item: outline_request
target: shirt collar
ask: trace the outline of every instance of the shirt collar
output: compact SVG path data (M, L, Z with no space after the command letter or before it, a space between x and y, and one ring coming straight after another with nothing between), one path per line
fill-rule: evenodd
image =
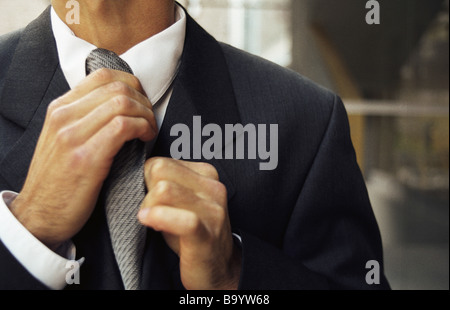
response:
M186 15L184 11L180 6L176 5L176 21L172 26L142 42L136 45L120 56L124 60L128 63L135 75L140 81L147 95L152 103L156 104L166 92L168 90L176 76L183 50L186 32ZM97 47L88 42L77 37L75 35L65 23L61 20L52 7L51 12L51 17L52 27L57 47L60 64L62 70L70 87L73 88L78 84L86 77L85 70L85 62L88 55Z

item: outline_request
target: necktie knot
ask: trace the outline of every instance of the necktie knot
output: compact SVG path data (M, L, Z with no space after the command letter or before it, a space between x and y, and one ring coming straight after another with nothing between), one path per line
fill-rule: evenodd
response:
M112 51L100 48L97 48L90 53L86 60L86 76L93 72L97 70L102 68L106 68L121 71L128 73L133 74L131 67L122 59L118 55Z

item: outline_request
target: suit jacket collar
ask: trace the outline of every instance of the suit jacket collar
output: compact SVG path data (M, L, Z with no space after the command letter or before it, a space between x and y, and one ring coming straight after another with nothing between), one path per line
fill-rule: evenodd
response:
M204 30L187 14L186 39L179 72L174 82L174 89L159 136L164 138L157 141L153 155L157 155L169 157L170 144L177 138L170 136L171 127L175 124L184 124L193 130L193 116L202 116L202 124L216 124L223 128L228 124L239 124L241 120L237 106L234 91L223 51L218 42ZM217 168L222 181L227 187L229 200L235 195L234 181L234 161L219 160L213 159L208 161ZM165 153L160 151L165 149Z
M1 96L0 107L3 116L25 129L29 124L36 111L43 100L45 95L58 68L59 62L55 43L52 30L50 26L50 8L47 8L38 19L29 24L23 32L17 47L11 64L9 70ZM67 85L57 85L57 86L63 86L62 92L68 89Z
M37 19L28 25L22 33L4 82L4 86L0 98L0 109L2 116L24 129L23 135L0 163L0 172L10 185L12 190L20 191L26 176L45 117L49 103L69 90L69 87L59 66L57 51L50 23L50 16L49 7Z

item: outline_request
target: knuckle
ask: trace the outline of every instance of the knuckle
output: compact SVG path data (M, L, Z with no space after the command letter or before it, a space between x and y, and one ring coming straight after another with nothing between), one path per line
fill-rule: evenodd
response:
M222 183L218 181L212 181L210 185L211 190L214 196L215 197L219 198L221 200L227 197L227 190L226 186Z
M62 100L63 99L60 98L56 99L49 104L47 109L48 113L52 113L53 112L62 105Z
M130 82L131 80L131 85L134 89L138 89L142 88L141 84L139 80L136 76L132 75L134 76L129 77L131 78Z
M52 123L54 122L58 123L64 120L68 114L67 109L64 104L63 99L56 99L55 101L51 102L47 108L47 116Z
M125 83L121 81L114 81L116 82L112 82L109 86L110 91L112 91L118 94L122 94L127 95L127 96L131 94L131 90L129 86Z
M162 180L157 183L154 190L156 195L157 196L164 201L169 201L172 196L174 192L174 189L173 184L168 181Z
M56 135L56 141L58 145L70 145L73 139L73 130L70 128L65 128L60 130L59 130Z
M220 232L228 220L228 214L226 208L223 207L216 203L210 203L207 208L208 210L208 214L209 224L211 228L211 232L215 232L216 235L220 234Z
M149 169L150 174L153 176L157 176L162 174L166 168L166 162L164 159L160 158L155 158L151 163Z
M123 116L116 116L112 121L112 125L114 129L116 135L121 135L126 132L129 126L129 123L127 118Z
M52 107L48 114L49 120L52 124L59 124L65 119L66 115L66 109L62 108L60 108Z
M109 81L113 78L113 74L112 70L106 68L102 68L100 69L95 71L92 75L94 80L98 81L99 82L104 82Z
M222 223L225 219L227 217L227 213L225 209L219 205L214 205L213 210L214 216L216 220L220 223Z
M82 147L78 147L73 151L71 155L71 159L70 163L73 168L81 169L89 164L92 157L87 151L86 148Z
M142 120L142 125L140 126L139 137L141 139L144 141L149 141L155 139L156 135L156 131L151 123L145 120L143 122Z
M201 229L201 221L198 216L194 213L190 213L190 216L188 216L185 218L186 222L186 230L188 234L198 234Z
M141 127L141 131L140 134L143 135L149 133L153 131L153 129L152 125L148 122L146 120L146 123L145 121Z
M207 214L207 218L211 220L214 225L220 225L224 220L227 216L227 212L225 208L218 203L214 201L211 201L207 200L209 201L204 201L201 203L202 207L205 211Z
M201 168L207 176L215 180L217 180L219 179L219 175L215 167L212 165L208 163L201 163Z
M133 108L134 104L132 100L127 96L122 94L115 97L114 96L113 102L115 106L117 113L121 114L126 112Z

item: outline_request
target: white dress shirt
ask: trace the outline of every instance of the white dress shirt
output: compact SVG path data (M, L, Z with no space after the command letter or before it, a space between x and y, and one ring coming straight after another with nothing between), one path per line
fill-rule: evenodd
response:
M184 45L186 30L186 14L177 4L175 13L176 21L173 25L162 32L138 44L119 56L129 64L135 75L140 81L145 91L153 105L155 118L160 129L165 115L172 91L172 83L177 74ZM14 216L7 207L15 198L18 194L8 191L0 192L0 239L13 256L36 278L51 289L63 289L66 285L66 278L68 262L75 259L75 248L70 241L60 249L58 254L50 250L30 233ZM85 61L90 52L97 47L75 36L68 26L61 20L52 7L51 14L52 29L55 37L58 53L61 68L68 83L72 89L85 78Z

